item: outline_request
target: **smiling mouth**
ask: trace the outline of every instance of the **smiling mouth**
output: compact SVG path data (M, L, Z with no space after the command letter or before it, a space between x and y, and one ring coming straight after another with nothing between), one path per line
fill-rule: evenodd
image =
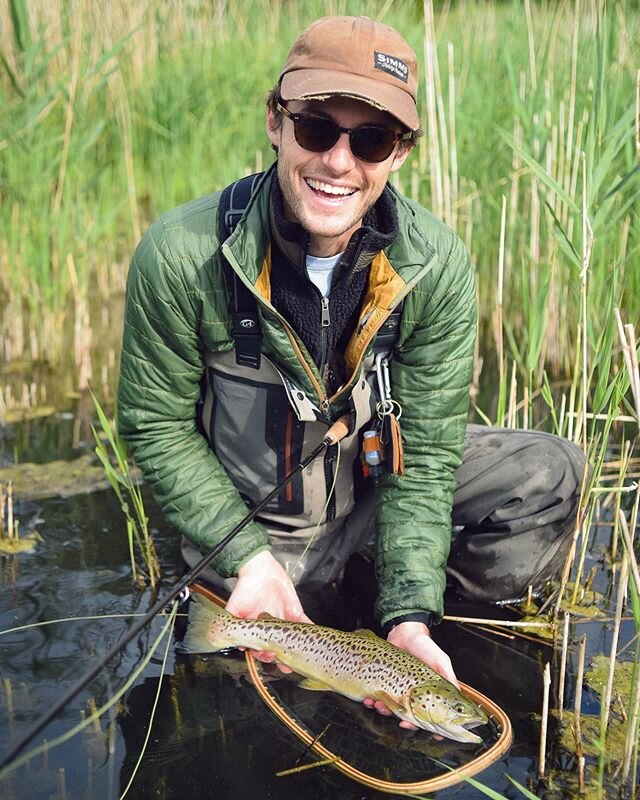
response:
M315 192L319 194L334 197L348 197L354 195L357 189L350 187L338 186L309 178L305 178L306 185Z

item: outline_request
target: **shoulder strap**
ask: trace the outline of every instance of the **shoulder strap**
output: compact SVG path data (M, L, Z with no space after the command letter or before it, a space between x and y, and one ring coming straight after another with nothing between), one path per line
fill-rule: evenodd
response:
M222 262L228 286L231 318L231 333L234 343L237 364L257 369L260 368L262 332L255 298L233 270L221 252ZM256 174L244 177L223 189L220 201L218 218L221 243L228 239L244 214L258 181L263 173Z
M382 352L391 352L397 341L399 336L401 315L404 301L403 299L395 308L379 330L374 341L373 349L375 355Z

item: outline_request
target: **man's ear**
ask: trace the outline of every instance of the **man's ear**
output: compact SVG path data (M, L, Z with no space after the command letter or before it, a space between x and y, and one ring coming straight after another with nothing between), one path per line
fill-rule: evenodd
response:
M390 172L397 172L401 168L414 146L413 144L401 143L394 157L390 170Z
M267 134L273 146L277 149L280 145L282 122L282 117L269 106L267 107L266 126Z

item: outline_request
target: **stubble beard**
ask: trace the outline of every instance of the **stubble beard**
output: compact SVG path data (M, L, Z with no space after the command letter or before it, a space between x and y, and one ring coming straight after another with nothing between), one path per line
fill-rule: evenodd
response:
M289 176L286 168L279 159L277 168L278 179L285 203L285 215L291 215L292 220L300 224L307 233L318 238L329 239L337 238L345 234L360 223L375 200L366 208L354 213L337 224L337 216L324 217L325 225L318 225L316 218L310 219L304 201L300 199L295 189L293 182ZM331 227L332 221L336 227Z

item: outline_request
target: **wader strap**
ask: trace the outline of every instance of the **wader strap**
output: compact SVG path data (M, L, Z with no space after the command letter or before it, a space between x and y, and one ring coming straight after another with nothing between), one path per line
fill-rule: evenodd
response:
M231 333L234 343L237 364L256 369L260 368L261 354L262 332L255 299L249 290L231 267L225 257L221 255L229 290L229 296L231 320ZM257 184L263 173L258 173L241 179L226 187L222 192L219 209L220 243L224 242L230 236L242 217Z

